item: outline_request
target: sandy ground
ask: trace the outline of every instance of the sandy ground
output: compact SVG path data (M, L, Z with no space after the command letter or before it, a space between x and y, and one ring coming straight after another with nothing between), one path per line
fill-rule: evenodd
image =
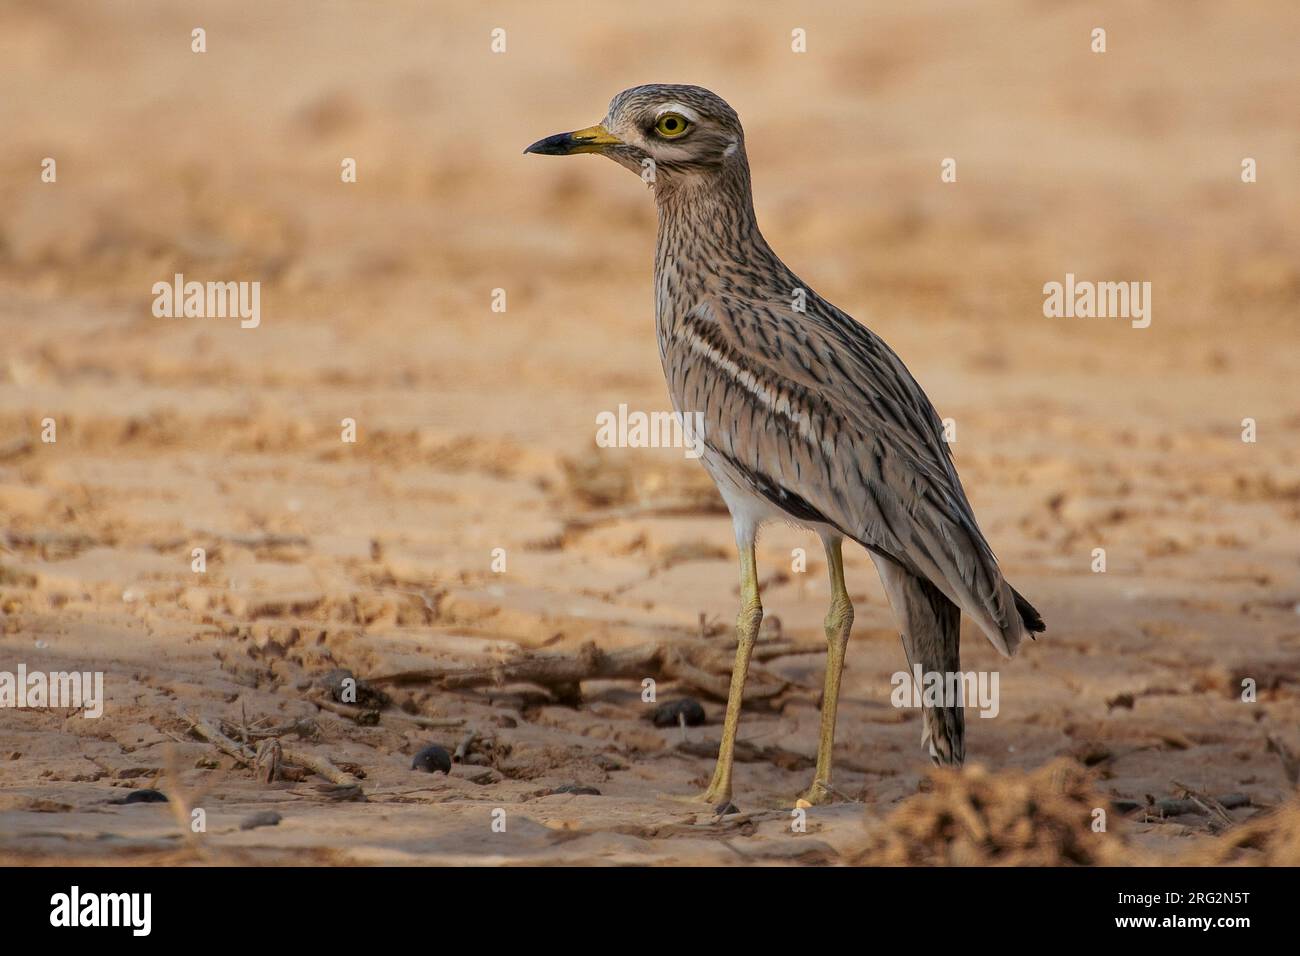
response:
M1252 800L1229 816L1115 819L1106 845L1147 863L1182 858L1295 790L1267 736L1300 751L1300 272L1299 77L1300 13L1289 0L1227 8L1218 2L909 4L897 11L748 3L538 4L140 2L127 5L11 0L0 7L0 328L0 670L103 670L109 703L98 721L59 710L0 710L0 860L7 862L704 863L873 861L863 841L931 790L917 712L890 706L890 678L905 662L875 571L859 549L846 558L857 615L840 714L835 802L792 834L789 802L811 779L823 659L824 565L814 538L775 527L760 542L768 640L797 646L763 665L785 691L745 711L736 798L743 816L722 821L669 800L706 784L723 714L717 699L660 681L660 702L691 692L708 712L703 727L655 728L636 679L584 682L579 701L522 682L451 690L431 681L383 684L395 703L372 727L314 705L314 681L340 666L364 677L499 664L521 653L684 645L726 657L738 598L730 525L700 468L676 450L596 449L597 413L668 408L652 331L653 202L635 179L606 161L520 156L529 141L599 120L612 93L642 81L699 82L727 97L745 119L760 222L791 267L893 344L958 431L955 453L971 501L1010 578L1042 611L1050 630L1009 663L967 629L963 666L1000 672L1000 715L968 718L968 757L1002 779L1076 760L1092 796L1145 803L1191 790ZM268 784L191 734L182 711L249 738L299 722L281 742L357 773L364 800L313 775ZM153 317L151 286L174 275L262 282L262 323ZM1066 275L1153 283L1153 322L1043 318L1042 285ZM410 770L413 754L432 742L452 749L469 729L480 741L448 777ZM142 787L162 787L174 805L110 803ZM206 834L177 826L181 804L206 810ZM258 810L279 812L279 826L239 829ZM1106 26L1110 51L1091 54L1088 34ZM358 159L358 183L339 182L342 157ZM208 53L189 52L193 26L208 30ZM942 158L958 159L958 183L939 182ZM808 53L790 52L792 28L808 30ZM39 181L45 156L58 159L58 183ZM1259 182L1239 181L1245 156L1258 160ZM507 53L489 51L496 26L507 28ZM356 419L358 441L340 441L343 418ZM1257 702L1241 701L1242 678L1258 682ZM1257 420L1258 441L1240 440L1245 417Z

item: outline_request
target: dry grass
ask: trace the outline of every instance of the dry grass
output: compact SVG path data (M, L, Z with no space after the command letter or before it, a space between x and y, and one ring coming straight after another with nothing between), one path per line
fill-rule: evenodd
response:
M1129 860L1130 852L1119 815L1108 811L1106 832L1094 832L1091 823L1096 810L1108 807L1108 800L1098 795L1086 771L1077 764L1063 758L1031 772L1011 771L995 774L978 765L965 770L937 769L930 774L931 789L907 800L884 819L869 820L867 843L853 857L853 862L864 865L1007 865L1011 866L1086 865L1119 865Z

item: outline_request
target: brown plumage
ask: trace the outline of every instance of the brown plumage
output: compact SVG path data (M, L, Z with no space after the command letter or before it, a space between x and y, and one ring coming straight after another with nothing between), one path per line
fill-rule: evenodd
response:
M1012 656L1026 634L1045 629L1038 612L1005 581L962 488L936 411L900 359L874 333L822 298L783 264L763 238L755 220L743 131L734 110L712 92L694 86L650 85L616 95L602 125L540 141L528 151L546 153L598 152L639 173L654 185L659 222L655 272L656 326L660 353L674 407L683 414L703 413L704 461L732 513L742 563L742 599L736 667L718 767L706 799L725 803L731 796L731 753L749 655L762 614L753 565L753 544L759 525L770 519L785 520L820 533L827 550L835 596L826 624L829 655L817 776L806 798L813 803L830 797L830 754L840 673L852 615L839 560L840 541L847 537L866 548L876 564L901 629L909 663L926 671L957 672L959 613L968 613L1002 655ZM960 763L964 754L962 709L953 705L925 711L924 738L937 762Z

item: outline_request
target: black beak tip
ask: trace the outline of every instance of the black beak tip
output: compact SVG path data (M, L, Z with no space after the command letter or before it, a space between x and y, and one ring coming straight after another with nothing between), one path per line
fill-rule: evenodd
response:
M524 154L532 153L546 155L565 155L569 153L575 144L570 133L562 133L547 137L532 144L524 150Z

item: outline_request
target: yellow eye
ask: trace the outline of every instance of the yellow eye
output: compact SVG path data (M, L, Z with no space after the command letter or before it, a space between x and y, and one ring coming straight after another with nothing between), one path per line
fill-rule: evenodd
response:
M659 117L655 125L655 131L665 138L677 138L684 134L689 126L688 120L676 113L666 113Z

